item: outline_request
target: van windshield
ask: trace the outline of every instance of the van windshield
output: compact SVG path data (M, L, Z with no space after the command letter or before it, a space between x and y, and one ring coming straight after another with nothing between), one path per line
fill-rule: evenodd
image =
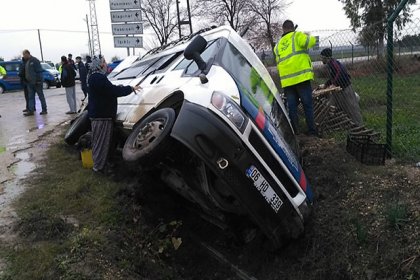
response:
M149 59L141 60L123 71L116 75L115 78L119 80L124 79L132 79L142 75L147 75L150 73L158 73L165 70L182 52L178 52L176 53L168 54L166 55Z

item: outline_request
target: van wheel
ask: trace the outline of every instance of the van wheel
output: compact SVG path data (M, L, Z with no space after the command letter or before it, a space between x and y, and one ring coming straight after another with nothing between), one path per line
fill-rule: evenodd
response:
M0 86L0 94L4 94L5 90L5 89L1 84Z
M48 82L44 81L43 84L43 89L49 89L49 87L50 87Z
M168 151L171 145L171 140L169 134L174 124L176 117L174 109L170 108L164 108L156 111L144 119L136 126L128 137L124 145L122 154L125 161L132 162L136 162L134 161L153 163L159 160L161 155Z
M65 135L64 140L67 144L72 145L74 145L82 135L89 131L91 127L91 123L89 118L88 116L88 112L87 110L83 112L82 112L72 123Z

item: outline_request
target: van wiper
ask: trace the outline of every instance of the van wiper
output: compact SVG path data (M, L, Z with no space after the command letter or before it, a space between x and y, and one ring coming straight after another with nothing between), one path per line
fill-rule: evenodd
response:
M144 80L152 74L154 74L158 69L159 68L155 68L155 69L146 74L144 78L141 79L141 80L137 85L141 84Z
M135 76L129 76L127 77L123 77L116 79L118 80L133 79L138 78Z

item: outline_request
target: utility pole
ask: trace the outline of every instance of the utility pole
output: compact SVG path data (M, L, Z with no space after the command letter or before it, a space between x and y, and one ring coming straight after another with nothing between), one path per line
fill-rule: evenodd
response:
M40 34L40 30L38 29L37 28L38 34L39 43L40 47L41 57L41 61L44 61L43 54L41 39Z
M189 24L190 30L190 34L192 34L192 29L191 16L190 9L189 0L187 0L187 7L188 17L188 21L181 21L180 19L179 2L180 4L179 0L176 0L177 14L178 24L179 34L179 38L183 37L182 36L181 31L181 25Z
M101 54L101 49L99 37L99 33L97 21L96 12L95 0L86 0L89 2L90 14L90 18L92 37L92 45L93 55L97 55Z
M90 56L93 56L93 52L91 38L89 25L88 16L86 13L86 22L87 26L88 38L88 47L89 51L88 52Z

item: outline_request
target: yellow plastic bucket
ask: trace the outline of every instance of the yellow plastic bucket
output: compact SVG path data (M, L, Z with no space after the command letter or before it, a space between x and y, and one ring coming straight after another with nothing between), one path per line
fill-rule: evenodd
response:
M85 168L93 168L93 163L92 150L90 149L83 149L81 152L82 166Z

